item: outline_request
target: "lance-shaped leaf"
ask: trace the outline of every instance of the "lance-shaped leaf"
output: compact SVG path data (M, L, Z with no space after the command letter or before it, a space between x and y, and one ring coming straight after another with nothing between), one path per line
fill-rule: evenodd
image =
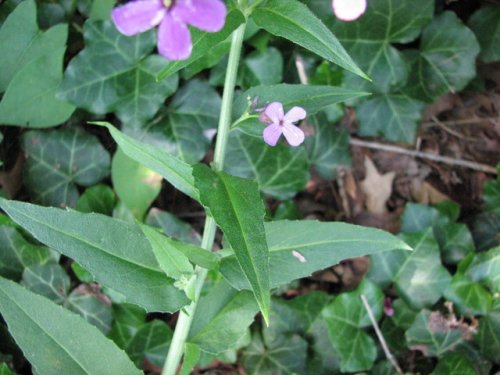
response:
M358 67L347 53L334 35L305 5L296 0L280 1L282 0L271 0L259 7L252 13L252 17L256 24L270 33L287 39L317 54L327 60L337 64L345 69L350 71L364 78L368 78Z
M230 349L244 336L248 328L253 321L255 315L258 311L258 307L252 294L248 291L242 292L238 292L222 281L217 285L205 296L200 299L199 303L194 316L192 326L189 333L188 343L197 345L199 349L210 354L217 355Z
M78 375L118 374L127 375L138 375L143 374L132 363L125 353L121 350L94 327L76 315L35 294L12 282L0 278L0 312L7 323L10 332L38 374L43 375L63 373Z
M111 21L89 21L84 24L84 36L86 48L73 59L66 69L64 79L58 91L59 97L91 112L98 114L103 114L114 111L120 119L130 125L138 125L154 116L163 103L165 99L177 89L178 77L173 75L170 79L158 83L155 78L164 64L165 59L157 55L148 56L155 46L155 33L151 31L130 37L121 34L115 27Z
M198 29L191 29L191 35L193 47L193 51L191 55L188 59L180 61L171 61L158 73L157 80L161 80L173 74L183 68L195 62L215 48L227 39L237 27L245 21L245 17L238 9L231 9L226 16L226 22L223 29L216 33L204 32Z
M461 22L454 13L446 11L435 18L423 31L420 46L420 51L409 50L406 54L411 63L411 71L414 73L409 76L406 92L416 99L431 102L439 96L447 92L455 92L464 88L476 75L475 60L480 50L479 45L472 31Z
M412 250L409 246L401 240L390 234L381 230L337 222L297 221L278 221L265 223L265 227L270 259L270 286L273 288L297 279L308 276L314 272L336 264L345 259L397 249ZM221 260L221 272L234 288L241 289L249 289L249 284L241 275L240 269L234 255Z
M200 193L201 202L205 206L223 232L229 243L234 250L238 263L251 286L257 302L267 323L269 323L270 294L269 289L269 253L267 245L263 221L265 213L264 205L255 182L232 176L222 172L216 172L203 165L196 165L193 170L196 186Z
M45 205L74 207L79 197L77 185L88 186L95 184L109 174L110 156L96 137L78 128L64 128L50 131L30 131L23 134L23 149L27 158L24 168L24 181L35 202Z
M330 105L347 101L352 99L369 95L369 93L345 88L330 86L321 86L290 84L281 84L277 85L266 85L254 87L246 91L235 99L233 112L233 116L237 118L242 115L245 110L248 106L248 98L258 98L258 105L264 106L270 102L277 101L281 102L286 109L290 109L294 106L299 106L305 109L308 115L312 115Z
M177 311L188 302L182 291L173 286L173 280L166 277L158 265L148 241L137 226L98 214L85 214L53 208L47 208L15 201L0 200L0 207L15 221L40 241L72 258L90 272L98 282L126 296L128 302L139 305L150 311L161 311L170 312Z
M95 122L94 124L107 127L111 135L126 155L158 173L162 176L175 187L194 199L198 199L198 193L194 186L194 180L192 176L192 166L158 148L153 146L136 140L124 134L110 124L105 122Z

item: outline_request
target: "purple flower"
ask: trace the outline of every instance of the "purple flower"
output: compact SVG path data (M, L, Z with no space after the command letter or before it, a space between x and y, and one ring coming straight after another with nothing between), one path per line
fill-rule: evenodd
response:
M128 36L144 32L159 25L158 32L158 52L169 60L184 60L190 56L192 49L192 42L188 24L207 32L216 32L221 30L225 22L226 12L226 5L220 0L135 0L112 10L112 20L120 32Z
M306 117L306 111L300 107L294 107L284 115L283 103L277 102L273 102L266 106L259 120L269 125L264 129L263 134L264 141L271 146L275 146L280 137L282 133L291 146L299 146L304 140L304 132L292 123L302 120Z

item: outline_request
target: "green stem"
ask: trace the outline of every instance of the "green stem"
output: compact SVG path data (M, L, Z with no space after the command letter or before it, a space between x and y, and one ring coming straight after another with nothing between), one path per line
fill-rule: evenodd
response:
M246 24L242 24L232 35L231 49L227 68L222 101L215 152L212 167L217 170L223 169L228 136L230 130L233 98L236 82L239 63L245 30ZM163 370L161 375L175 375L179 366L184 349L184 345L190 329L197 305L207 274L207 270L197 266L195 273L196 280L195 285L195 300L187 307L180 312L178 320ZM212 217L206 217L201 247L207 250L212 250L216 229L216 224Z

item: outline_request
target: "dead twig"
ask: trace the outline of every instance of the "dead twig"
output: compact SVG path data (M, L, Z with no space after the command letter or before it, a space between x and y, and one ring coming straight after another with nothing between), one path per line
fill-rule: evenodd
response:
M458 166L475 170L490 174L497 175L498 173L495 167L470 161L454 158L432 154L414 150L409 150L401 147L373 142L364 141L360 139L352 138L351 137L350 144L356 146L379 150L411 156L418 158L430 160L446 164Z
M375 331L380 343L387 358L398 374L402 375L404 374L397 362L390 351L384 337L383 336L376 320L373 314L373 312L369 304L365 295L361 293L361 299L371 321L373 327Z

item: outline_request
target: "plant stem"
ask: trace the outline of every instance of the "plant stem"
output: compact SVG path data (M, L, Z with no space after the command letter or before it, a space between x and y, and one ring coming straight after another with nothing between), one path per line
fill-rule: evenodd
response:
M231 46L225 80L216 144L214 158L212 166L215 170L222 170L223 168L228 136L230 130L233 99L238 69L246 24L243 24L233 32ZM187 307L180 312L178 320L170 347L162 373L162 375L175 375L183 354L185 342L189 332L204 282L207 274L207 270L203 268L197 267L195 273L195 300ZM216 224L212 217L207 216L205 224L201 247L207 250L211 251L213 246L216 229Z

